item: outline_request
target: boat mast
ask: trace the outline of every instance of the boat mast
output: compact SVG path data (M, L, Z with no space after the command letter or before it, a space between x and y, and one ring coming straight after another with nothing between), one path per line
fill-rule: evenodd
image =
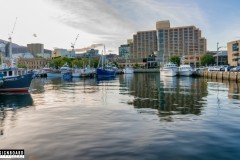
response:
M102 70L103 68L103 51L102 53ZM105 54L105 44L104 46L104 56Z

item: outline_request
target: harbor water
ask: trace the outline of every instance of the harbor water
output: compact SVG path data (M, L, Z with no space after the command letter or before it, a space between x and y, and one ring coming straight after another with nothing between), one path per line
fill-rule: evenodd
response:
M16 94L10 93L0 94L0 149L25 149L25 158L34 160L47 159L51 160L60 159L73 159L90 160L94 159L111 160L131 160L135 159L142 160L148 159L155 160L163 159L168 160L218 160L223 159L234 160L239 159L240 155L240 87L238 83L225 81L208 80L203 78L181 77L160 77L159 73L139 73L131 75L122 75L109 79L74 79L70 80L37 78L33 80L29 94Z

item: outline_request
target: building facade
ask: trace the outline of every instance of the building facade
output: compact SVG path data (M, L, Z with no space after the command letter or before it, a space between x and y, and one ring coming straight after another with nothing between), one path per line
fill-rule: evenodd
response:
M130 56L131 60L137 63L139 62L143 62L143 59L149 57L149 55L150 55L156 51L157 51L157 39L156 30L152 30L148 31L143 31L137 32L137 33L133 35L133 38L132 51Z
M53 58L51 59L62 57L75 58L75 56L76 56L74 51L65 49L55 48L53 52L52 53L51 57Z
M198 65L200 61L200 57L201 55L206 53L206 39L202 37L201 32L201 30L200 30L194 26L175 27L171 28L170 23L167 19L167 21L159 21L156 23L157 37L157 48L158 52L157 53L158 61L163 62L163 63L168 61L172 56L177 56L181 58L183 57L184 58L184 62L189 64Z
M40 53L44 53L44 45L39 43L33 43L31 44L27 44L27 48L28 52L33 53L31 54L36 55Z
M122 44L124 45L120 45L119 50L119 57L123 57L124 59L125 55L130 55L130 45L128 44Z
M18 58L16 61L17 64L21 64L24 65L29 69L40 69L48 65L49 61L49 59L39 58Z
M236 40L238 41L232 41L227 43L228 57L228 64L231 66L236 66L240 65L240 57L239 50L240 40Z

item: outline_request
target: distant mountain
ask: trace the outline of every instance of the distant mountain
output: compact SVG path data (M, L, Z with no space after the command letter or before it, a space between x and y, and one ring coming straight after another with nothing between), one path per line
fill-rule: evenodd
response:
M27 46L22 46L15 43L12 43L12 47L15 48L21 47L25 47ZM10 42L5 40L0 39L0 43L8 44L6 43Z

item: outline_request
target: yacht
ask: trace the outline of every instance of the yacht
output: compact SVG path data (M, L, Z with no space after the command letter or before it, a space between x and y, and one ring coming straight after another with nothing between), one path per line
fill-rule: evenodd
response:
M194 71L190 65L184 64L185 65L180 65L179 70L178 72L180 76L191 76L192 75Z
M165 64L164 67L160 68L160 75L163 76L171 76L169 77L176 76L178 73L178 66L177 65L172 63L167 63L169 64Z

